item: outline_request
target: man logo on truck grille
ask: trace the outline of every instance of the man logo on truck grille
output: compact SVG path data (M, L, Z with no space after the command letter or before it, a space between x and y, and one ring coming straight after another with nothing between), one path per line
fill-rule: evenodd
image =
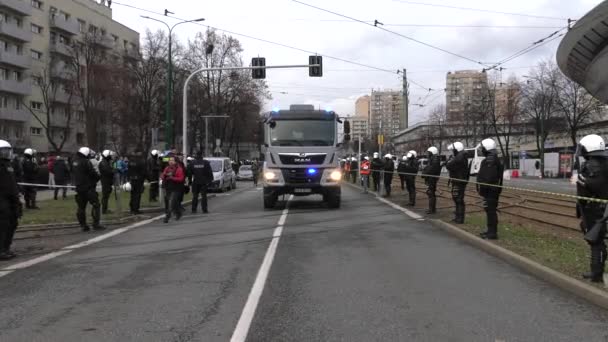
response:
M294 158L294 162L299 163L309 163L311 162L311 158Z

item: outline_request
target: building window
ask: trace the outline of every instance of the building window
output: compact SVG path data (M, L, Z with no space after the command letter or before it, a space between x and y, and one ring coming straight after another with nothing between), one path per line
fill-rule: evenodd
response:
M21 74L22 76L21 72L17 71L12 71L11 76L12 76L11 79L15 81L21 81Z
M43 56L42 52L37 51L35 50L31 50L31 55L33 59L40 60L42 59L42 54Z
M8 78L9 72L8 70L4 68L0 68L0 80L7 80Z
M31 108L35 110L41 110L42 108L42 103L40 102L31 101L30 104Z
M31 0L31 3L32 7L39 9L42 9L43 7L43 3L41 1L37 0Z
M6 96L0 96L0 108L8 108L8 97Z
M84 122L84 112L82 111L78 111L77 114L77 120L82 122L83 120Z
M78 18L79 28L80 33L85 33L86 31L86 22L83 20L79 19Z
M96 34L98 29L97 27L93 25L89 25L89 33Z
M30 127L30 134L33 135L42 135L42 129L37 127Z
M31 31L34 33L38 34L42 34L43 29L42 27L35 24L31 24Z
M70 14L66 13L67 12L60 11L60 16L66 21L68 21L70 18Z

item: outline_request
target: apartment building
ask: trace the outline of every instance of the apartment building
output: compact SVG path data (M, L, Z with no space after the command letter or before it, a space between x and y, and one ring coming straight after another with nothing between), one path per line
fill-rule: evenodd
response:
M487 96L488 84L487 73L474 70L461 70L463 71L450 72L447 74L446 87L446 113L448 122L460 122L464 121L466 115L481 110L483 103L484 96Z
M367 118L355 116L349 119L351 126L351 136L353 140L358 140L359 136L364 139L369 136L369 122Z
M370 112L370 106L371 98L369 95L365 95L360 97L356 100L355 107L355 116L360 118L364 118L368 120L369 120Z
M79 42L86 33L95 33L99 38L97 43L105 52L116 60L120 58L136 58L139 54L139 33L117 22L112 19L112 9L107 1L99 0L0 0L0 139L9 140L17 149L32 147L41 152L52 150L47 138L47 122L51 123L48 131L52 138L61 138L55 135L64 134L68 116L70 116L69 131L64 151L73 151L80 145L86 142L85 118L79 99L72 94L68 94L62 85L76 74L73 67L69 67L74 55L72 47ZM50 97L42 89L41 83L57 85L51 100L53 109L50 120L45 119Z
M406 127L403 106L403 94L401 91L387 90L385 91L372 91L371 99L370 125L372 136L382 134L387 138L396 134L404 127Z

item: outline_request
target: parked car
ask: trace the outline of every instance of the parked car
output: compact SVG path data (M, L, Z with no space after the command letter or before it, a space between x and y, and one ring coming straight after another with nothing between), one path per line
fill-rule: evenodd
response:
M237 175L237 180L253 180L253 174L251 165L242 165L239 169Z
M214 179L210 186L209 185L209 190L217 190L221 192L237 188L236 187L236 176L231 164L231 160L228 158L217 157L215 158L206 158L209 162L213 171Z

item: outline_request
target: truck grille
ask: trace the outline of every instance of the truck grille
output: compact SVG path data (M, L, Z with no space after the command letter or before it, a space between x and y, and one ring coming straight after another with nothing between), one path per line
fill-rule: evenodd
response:
M291 184L319 184L322 176L323 170L319 169L314 175L309 175L306 168L299 168L297 169L283 169L283 175L286 183Z
M303 155L279 154L280 161L284 165L319 165L324 163L327 154Z

